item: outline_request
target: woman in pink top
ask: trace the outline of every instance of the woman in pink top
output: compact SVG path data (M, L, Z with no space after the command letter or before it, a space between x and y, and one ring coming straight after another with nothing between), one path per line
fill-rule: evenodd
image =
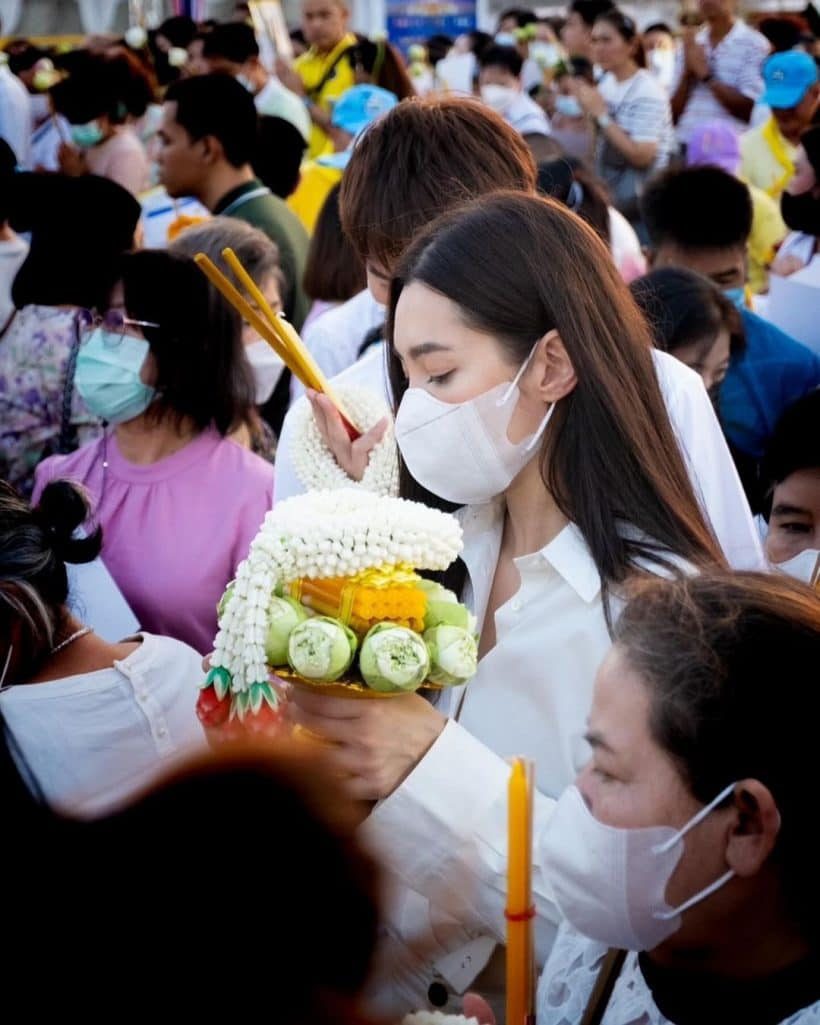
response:
M137 61L123 49L117 47L103 55L90 55L61 83L51 91L55 108L71 121L73 144L65 143L59 150L60 171L74 176L90 173L113 180L136 195L148 188L150 183L150 165L145 149L132 125L143 116L154 97L154 86L147 74Z
M36 471L35 495L52 479L67 478L83 484L91 495L104 536L102 557L144 629L183 640L201 652L210 650L216 628L216 605L272 503L273 467L226 437L241 423L253 401L253 386L238 329L228 337L216 333L208 319L209 301L207 283L192 261L163 252L144 251L123 257L121 282L113 290L108 311L102 318L89 315L86 336L78 355L75 385L90 409L111 426L101 438L70 455L48 458Z

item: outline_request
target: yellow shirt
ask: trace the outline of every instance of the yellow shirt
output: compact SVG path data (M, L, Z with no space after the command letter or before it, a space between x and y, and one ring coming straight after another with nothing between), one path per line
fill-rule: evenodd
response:
M774 258L776 248L786 236L787 228L782 219L778 202L760 188L749 186L753 207L753 217L752 228L747 247L749 261L748 282L751 292L758 293L766 290L768 286L768 269Z
M307 161L302 166L300 179L296 189L286 200L288 206L299 219L309 234L313 233L316 221L330 191L342 179L342 172L338 169L324 167L312 161Z
M358 42L354 33L348 33L330 53L320 54L313 47L294 62L294 69L301 79L307 95L320 108L328 113L332 111L333 102L356 83L354 70L348 56L338 57ZM326 152L332 151L332 145L326 133L313 123L307 157L312 160ZM333 69L326 81L324 81L331 68Z
M782 158L793 164L798 149L782 136L773 118L771 121L745 132L740 139L741 162L740 175L748 184L756 186L778 200L792 172ZM767 137L767 133L772 133L782 149L779 159Z

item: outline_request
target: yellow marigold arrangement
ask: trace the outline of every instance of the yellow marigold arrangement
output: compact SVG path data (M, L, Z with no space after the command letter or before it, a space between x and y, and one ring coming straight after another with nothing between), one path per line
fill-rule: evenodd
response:
M387 695L412 691L424 686L451 686L466 683L476 670L477 654L474 619L453 593L420 575L419 570L443 571L459 556L462 546L461 529L456 517L417 503L355 488L312 492L280 502L269 514L218 606L219 623L210 670L199 693L198 713L204 725L258 731L279 720L280 698L275 679L355 697Z

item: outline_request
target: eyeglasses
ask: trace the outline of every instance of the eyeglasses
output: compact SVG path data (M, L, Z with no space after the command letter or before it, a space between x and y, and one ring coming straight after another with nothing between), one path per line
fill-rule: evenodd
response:
M132 327L141 327L160 328L159 323L126 317L120 310L109 310L102 315L95 310L82 309L78 313L78 322L80 333L84 338L94 330L100 328L105 332L107 344L111 347L119 345L123 337L128 333L127 328Z

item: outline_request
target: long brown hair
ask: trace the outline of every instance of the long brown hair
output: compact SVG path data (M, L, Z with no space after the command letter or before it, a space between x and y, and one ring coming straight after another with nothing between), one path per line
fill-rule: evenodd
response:
M396 306L404 286L418 280L457 304L467 325L495 336L518 364L523 363L536 341L555 329L561 338L577 375L577 387L558 405L540 452L542 479L560 509L582 531L604 585L623 583L641 558L668 564L670 554L698 566L724 565L722 555L699 506L669 419L654 369L648 328L602 242L588 225L553 200L502 191L437 219L408 251L392 284L388 332L391 385L397 405L407 385L393 346ZM402 492L442 507L441 501L420 489L403 466Z

